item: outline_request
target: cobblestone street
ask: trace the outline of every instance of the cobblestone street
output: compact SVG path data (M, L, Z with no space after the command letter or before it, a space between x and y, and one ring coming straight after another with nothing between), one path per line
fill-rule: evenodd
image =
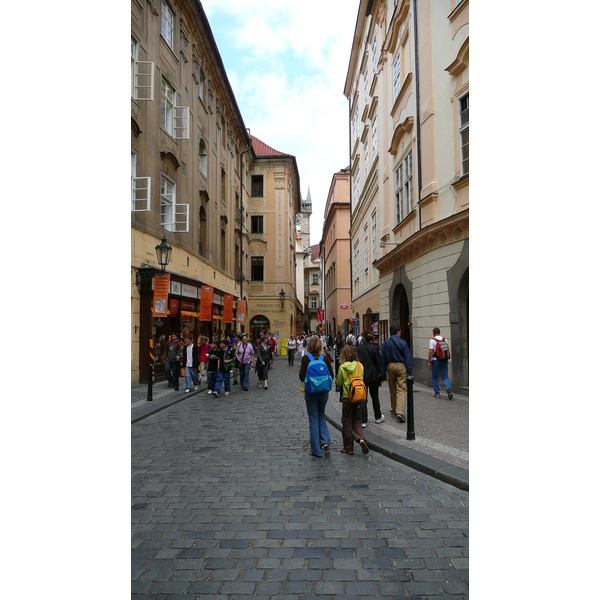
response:
M271 375L268 390L259 389L253 372L249 393L233 385L230 397L197 394L132 425L132 598L285 598L468 597L468 493L417 472L378 453L341 455L341 433L331 425L332 451L320 459L309 456L308 423L303 396L298 390L297 368L290 368L280 359ZM329 402L338 402L333 393Z

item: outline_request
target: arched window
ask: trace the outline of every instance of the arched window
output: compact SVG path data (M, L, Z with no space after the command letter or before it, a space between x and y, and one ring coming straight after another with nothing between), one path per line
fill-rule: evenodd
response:
M205 207L201 206L199 210L199 222L200 226L199 239L199 251L200 255L206 257L207 247L208 249L207 226L207 220Z
M203 175L207 176L208 170L208 154L206 144L202 138L199 143L199 162L200 170Z

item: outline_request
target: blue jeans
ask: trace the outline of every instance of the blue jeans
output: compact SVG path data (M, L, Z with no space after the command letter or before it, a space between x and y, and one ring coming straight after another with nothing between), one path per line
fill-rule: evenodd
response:
M323 452L321 448L321 444L331 444L330 436L325 417L325 408L328 400L329 392L325 391L320 393L305 393L305 399L309 421L309 427L310 443L312 454L318 456L322 456Z
M208 390L214 390L215 385L217 378L217 372L207 372L207 378Z
M223 383L225 381L225 392L230 392L230 371L223 372L219 370L217 373L217 378L216 382L214 386L214 393L220 394Z
M172 384L178 389L179 383L179 361L173 361L165 360L164 364L167 381Z
M192 379L195 387L199 384L198 377L198 373L197 368L185 366L185 377L186 389L192 389Z
M432 379L434 391L436 393L440 393L438 377L440 372L441 372L444 383L447 390L451 389L451 385L450 381L448 377L448 360L441 360L437 359L432 361Z
M240 363L239 367L239 371L240 383L242 387L249 387L250 367L250 363L246 364Z

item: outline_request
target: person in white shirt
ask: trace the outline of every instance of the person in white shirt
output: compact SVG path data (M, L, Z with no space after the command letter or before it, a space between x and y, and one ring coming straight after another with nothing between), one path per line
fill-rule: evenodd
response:
M296 348L296 338L292 335L287 341L287 345L288 365L293 367Z
M301 336L299 336L297 342L297 348L298 352L301 357L304 356L304 338Z
M434 398L440 398L439 377L439 373L441 372L444 383L449 400L453 400L453 395L451 389L451 383L448 376L448 362L450 358L450 354L449 345L441 334L440 329L436 327L433 330L433 337L430 341L429 348L428 366L432 373L432 379L434 390ZM442 348L446 347L448 358L442 359L436 356L437 345L442 342Z

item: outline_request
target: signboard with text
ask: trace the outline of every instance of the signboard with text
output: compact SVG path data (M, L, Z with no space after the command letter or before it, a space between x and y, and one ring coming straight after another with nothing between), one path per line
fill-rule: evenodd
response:
M164 275L156 275L154 279L153 317L167 317L167 304L170 286L170 277L169 273Z

